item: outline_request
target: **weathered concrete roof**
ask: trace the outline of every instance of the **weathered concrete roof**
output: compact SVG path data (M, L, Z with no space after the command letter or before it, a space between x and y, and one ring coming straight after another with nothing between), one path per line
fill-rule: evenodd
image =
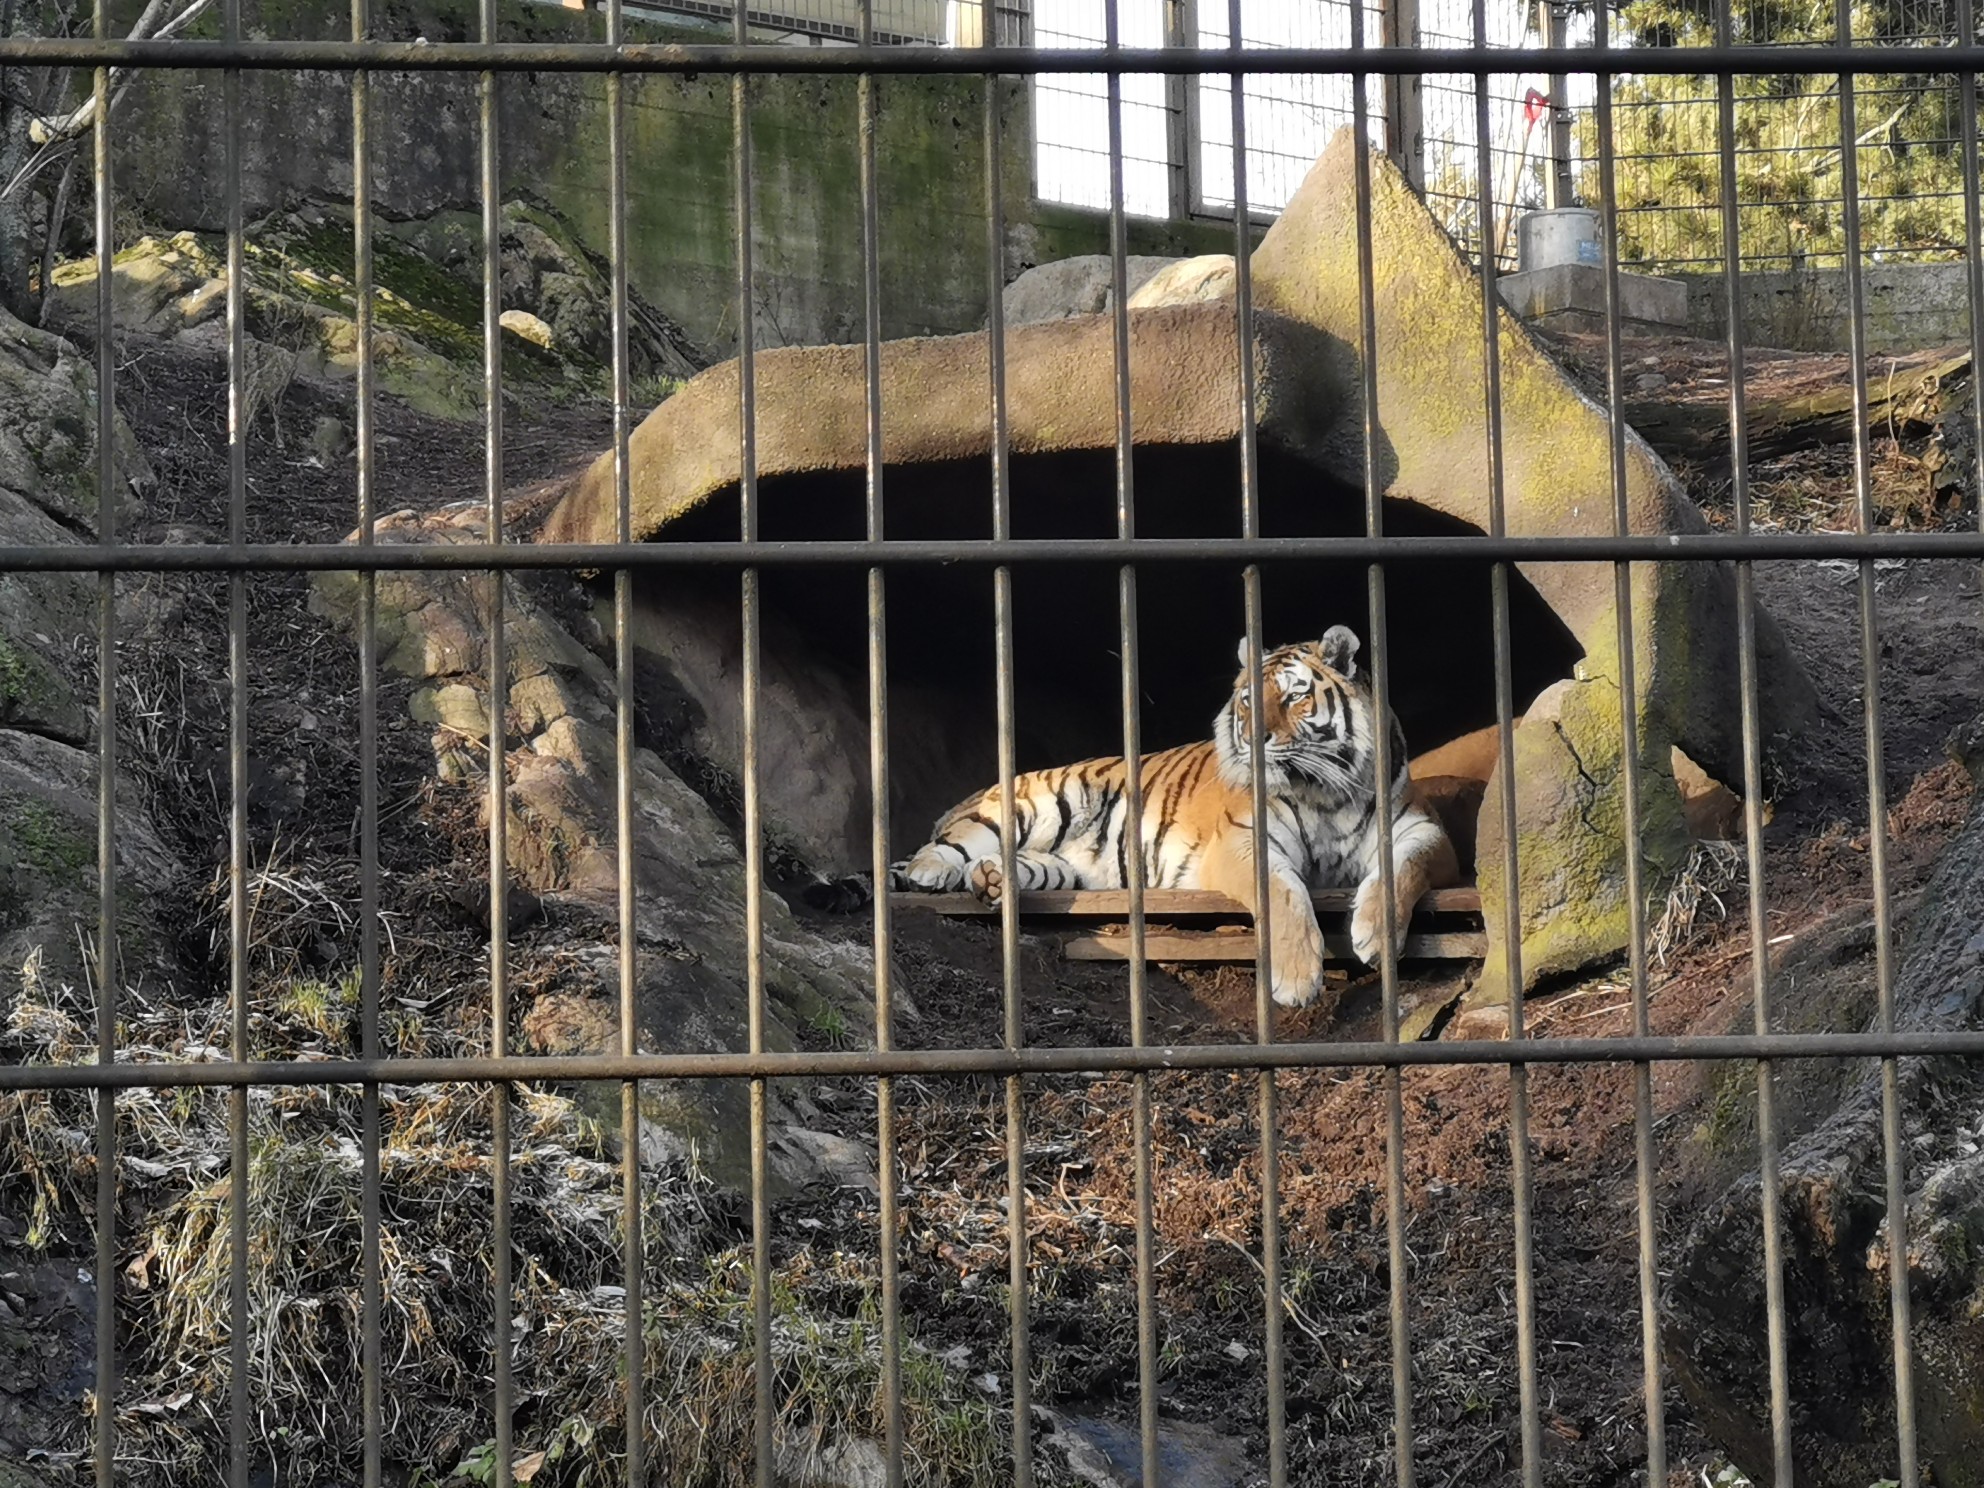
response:
M1520 570L1585 651L1576 675L1547 690L1515 737L1524 982L1618 949L1626 936L1619 762L1627 746L1640 754L1642 850L1655 865L1677 865L1687 841L1669 769L1674 744L1725 780L1741 771L1735 589L1726 564L1637 564L1630 573L1629 640L1637 682L1630 747L1622 730L1619 592L1611 563L1521 563ZM1610 420L1498 302L1498 459L1491 456L1483 283L1393 166L1373 156L1369 178L1376 364L1375 465L1384 495L1511 535L1610 535L1616 522ZM1365 471L1357 138L1341 131L1252 256L1258 435L1344 485L1362 487ZM1140 308L1129 315L1132 423L1138 446L1221 444L1239 435L1238 354L1233 302ZM1011 450L1019 456L1115 447L1114 317L1090 316L1012 329L1005 344ZM757 359L756 469L765 476L864 468L867 406L864 351L856 346L769 351ZM643 423L632 439L633 537L645 539L739 483L739 372L735 363L702 374ZM887 343L882 349L883 460L895 466L983 457L992 446L987 338L974 335ZM1630 433L1622 454L1624 510L1633 533L1700 532L1704 519L1663 462ZM1764 729L1796 730L1815 710L1813 689L1766 615L1756 625ZM598 461L552 515L543 538L607 542L616 534L611 455ZM1482 888L1493 942L1503 893L1501 793L1489 790L1480 826ZM1480 986L1488 997L1506 991L1500 950L1491 950ZM1439 604L1439 596L1393 593L1392 604ZM1488 616L1454 616L1455 625L1482 625Z
M1220 443L1237 438L1240 429L1239 352L1231 305L1208 304L1139 311L1130 321L1131 428L1139 445ZM1115 449L1116 433L1114 325L1111 317L1085 316L1015 328L1006 338L1006 392L1010 450L1017 455ZM770 350L755 358L757 474L764 476L865 469L867 429L865 349L857 345ZM629 439L632 536L641 541L740 481L740 376L736 361L703 372L646 419ZM989 456L993 447L988 336L979 334L886 341L880 350L883 459L892 466ZM1259 427L1263 436L1321 459L1316 440L1333 422L1350 368L1346 348L1313 327L1269 312L1257 317L1254 352ZM601 456L548 518L540 541L611 542L617 532L612 453Z

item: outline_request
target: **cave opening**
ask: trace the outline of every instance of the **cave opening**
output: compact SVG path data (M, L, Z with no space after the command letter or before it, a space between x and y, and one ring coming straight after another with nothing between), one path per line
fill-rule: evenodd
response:
M913 849L942 810L996 778L994 580L988 568L921 565L889 568L886 593L892 853ZM1113 565L1056 563L1012 569L1016 766L1024 771L1122 751L1118 570ZM1385 565L1391 697L1415 756L1496 721L1489 566L1407 554ZM1208 562L1144 566L1136 577L1142 748L1155 750L1207 737L1237 673L1236 646L1245 629L1242 564ZM784 675L830 688L850 737L823 745L851 753L853 795L815 855L866 864L867 583L862 570L778 566L761 569L767 658L776 655ZM1241 507L1238 448L1230 444L1136 448L1134 459L1136 530L1142 537L1237 537ZM1115 455L1107 450L1015 456L1011 463L1011 530L1017 538L1111 537L1116 533ZM982 458L888 466L884 474L884 532L893 539L983 539L992 536L990 464ZM1368 641L1367 566L1361 561L1324 559L1263 564L1264 641L1270 646L1320 636L1331 624L1345 623ZM1260 526L1265 536L1363 535L1363 493L1278 450L1260 451ZM759 534L771 542L864 538L865 476L858 470L764 477L760 485ZM1545 686L1570 675L1582 652L1566 626L1517 571L1509 582L1514 701L1519 714ZM676 570L643 579L644 592L711 613L736 613L736 576ZM726 540L738 536L736 499L715 499L669 524L654 540ZM1386 501L1385 532L1403 537L1475 533L1478 529L1410 502ZM774 812L781 791L820 791L803 769L764 785ZM768 726L833 731L774 706Z

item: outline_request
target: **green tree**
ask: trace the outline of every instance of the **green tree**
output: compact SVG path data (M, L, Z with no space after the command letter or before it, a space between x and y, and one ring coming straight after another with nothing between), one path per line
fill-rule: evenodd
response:
M1837 266L1843 255L1846 227L1839 78L1777 74L1737 77L1733 82L1737 212L1741 258L1755 268ZM1722 257L1722 193L1716 80L1708 74L1620 78L1612 94L1622 259L1663 265ZM1914 261L1962 257L1965 239L1960 120L1955 79L1947 74L1856 75L1856 149L1862 249ZM1953 0L1854 0L1850 25L1855 40L1909 49L1943 45L1956 32ZM1733 40L1740 45L1829 43L1837 39L1836 12L1829 0L1743 0L1732 16ZM1614 34L1636 46L1706 46L1715 40L1714 8L1705 0L1631 0L1618 11ZM1595 116L1582 117L1585 200L1598 201Z

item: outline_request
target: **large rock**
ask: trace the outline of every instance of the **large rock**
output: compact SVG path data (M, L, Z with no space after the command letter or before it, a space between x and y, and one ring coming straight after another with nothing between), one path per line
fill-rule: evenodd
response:
M84 697L72 681L75 649L94 646L96 581L87 574L0 572L0 989L23 975L80 988L87 980L81 947L93 939L97 920L96 727L93 697ZM78 546L96 536L99 505L95 376L90 360L60 336L27 326L0 310L0 545ZM135 794L119 779L118 877L130 887L124 898L127 960L151 941L143 897L175 871ZM153 476L145 456L120 416L114 424L111 489L120 518L128 518Z
M1075 316L1105 313L1114 308L1114 259L1109 255L1084 255L1040 264L1018 275L1002 292L1002 308L1006 324L1013 327ZM1126 257L1126 293L1133 297L1144 283L1175 262L1168 257L1135 255Z
M510 877L563 916L609 930L617 922L618 868L614 678L604 663L558 617L533 575L505 584L507 806ZM733 831L649 748L639 747L633 752L634 858L642 1047L670 1051L736 1051L747 1047L745 866ZM445 780L485 779L490 732L488 699L487 576L410 571L377 576L378 645L383 666L420 681L408 704L414 718L432 725L437 768ZM861 1026L872 1014L873 959L865 945L821 938L802 928L776 893L763 897L763 968L768 1001L767 1046L790 1049L800 1025ZM694 1145L719 1181L744 1183L749 1171L747 1092L737 1081L674 1081L644 1087L645 1142L656 1157ZM543 1052L592 1053L618 1049L617 1018L581 1003L543 1010L527 1027ZM824 1174L849 1179L847 1152L823 1150L775 1094L772 1114L774 1175L795 1184ZM406 511L380 520L377 539L391 544L480 542L486 529L480 507L456 507L422 517ZM333 572L317 581L312 606L348 625L356 616L357 576ZM610 968L614 952L602 941L596 957Z
M379 385L425 413L455 419L481 416L482 251L480 214L445 210L425 219L381 224L375 236L372 358ZM336 383L356 376L359 349L350 208L308 202L250 227L244 246L244 284L250 355L249 419L277 398L291 376ZM605 384L612 360L610 272L557 213L532 202L510 201L502 206L499 256L507 380L513 385ZM144 237L116 253L111 274L112 315L117 328L158 337L186 336L224 350L226 247L218 236L182 231L170 237ZM634 292L627 307L629 376L670 381L693 374L707 360L674 323ZM93 256L56 265L45 312L51 326L94 335L98 310L97 264ZM281 362L284 372L268 387L257 387L257 363Z
M1520 725L1515 739L1523 982L1614 953L1626 943L1618 624L1611 564L1523 563L1517 569L1582 654ZM1290 503L1283 519L1341 531L1365 472L1353 137L1343 133L1322 158L1252 259L1257 434L1264 458L1293 462L1274 493ZM1375 253L1379 467L1387 500L1485 531L1491 524L1479 280L1396 170L1374 157L1371 223ZM1681 862L1689 839L1671 768L1676 747L1719 779L1740 776L1734 584L1725 565L1635 566L1631 639L1638 687L1630 740L1641 761L1643 849L1655 879ZM1608 421L1506 311L1499 311L1507 532L1513 535L1610 535L1614 523ZM879 368L891 508L957 499L951 473L990 454L987 339L966 336L885 343ZM1006 343L1007 412L1016 486L1068 456L1112 452L1116 438L1114 323L1092 315L1017 327ZM1239 440L1238 352L1230 300L1138 310L1130 318L1130 415L1139 449L1223 448ZM630 478L636 539L724 533L739 480L739 371L733 362L699 376L634 432ZM819 503L831 489L820 477L865 469L866 360L859 346L770 351L757 358L756 470ZM1634 534L1703 532L1705 522L1664 463L1632 435L1625 452L1627 517ZM1479 827L1478 860L1491 946L1472 1006L1489 1010L1507 999L1500 789L1491 782ZM1813 716L1815 694L1768 617L1757 618L1765 738L1794 732ZM543 538L605 542L615 535L612 460L603 456L550 516ZM1393 585L1391 611L1450 603ZM1408 688L1425 657L1396 659L1394 682ZM1212 523L1231 490L1195 490ZM1141 477L1140 513L1158 498Z
M1674 1259L1663 1324L1664 1354L1698 1421L1759 1485L1773 1482L1762 1238L1763 1205L1775 1203L1781 1224L1788 1366L1796 1482L1815 1485L1872 1483L1895 1477L1897 1441L1890 1290L1896 1247L1887 1229L1881 1069L1873 1060L1786 1061L1776 1072L1776 1102L1782 1146L1777 1193L1768 1193L1754 1164L1756 1079L1752 1065L1734 1062L1721 1077L1697 1142L1711 1163L1741 1148L1751 1166L1705 1207ZM1984 1088L1963 1060L1912 1058L1895 1063L1908 1196L1906 1268L1922 1480L1948 1488L1984 1486L1984 1155ZM1894 985L1897 1029L1916 1032L1975 1030L1984 1024L1984 795L1980 790L1902 933ZM1876 1027L1872 920L1850 911L1845 924L1803 936L1775 968L1773 1026L1790 1032ZM1970 768L1984 777L1984 753Z

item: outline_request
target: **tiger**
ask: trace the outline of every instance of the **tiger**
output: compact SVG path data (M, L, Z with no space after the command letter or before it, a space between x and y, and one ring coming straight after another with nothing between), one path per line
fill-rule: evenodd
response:
M1318 641L1285 645L1266 654L1260 669L1267 804L1272 995L1279 1005L1301 1009L1323 986L1324 947L1311 896L1316 889L1355 887L1350 947L1369 966L1379 962L1384 934L1375 765L1376 718L1370 683L1355 662L1361 643L1351 628L1337 624ZM898 891L968 891L990 906L1012 890L1125 888L1128 874L1127 767L1120 756L1021 774L1014 779L1014 850L1010 885L1000 859L1001 791L995 786L964 799L937 822L928 842L889 870L890 887ZM1218 891L1256 911L1248 640L1237 650L1241 671L1208 739L1140 757L1142 813L1136 837L1147 887ZM1459 865L1447 831L1410 779L1404 730L1389 712L1395 952L1402 947L1410 912L1425 890L1455 883Z

